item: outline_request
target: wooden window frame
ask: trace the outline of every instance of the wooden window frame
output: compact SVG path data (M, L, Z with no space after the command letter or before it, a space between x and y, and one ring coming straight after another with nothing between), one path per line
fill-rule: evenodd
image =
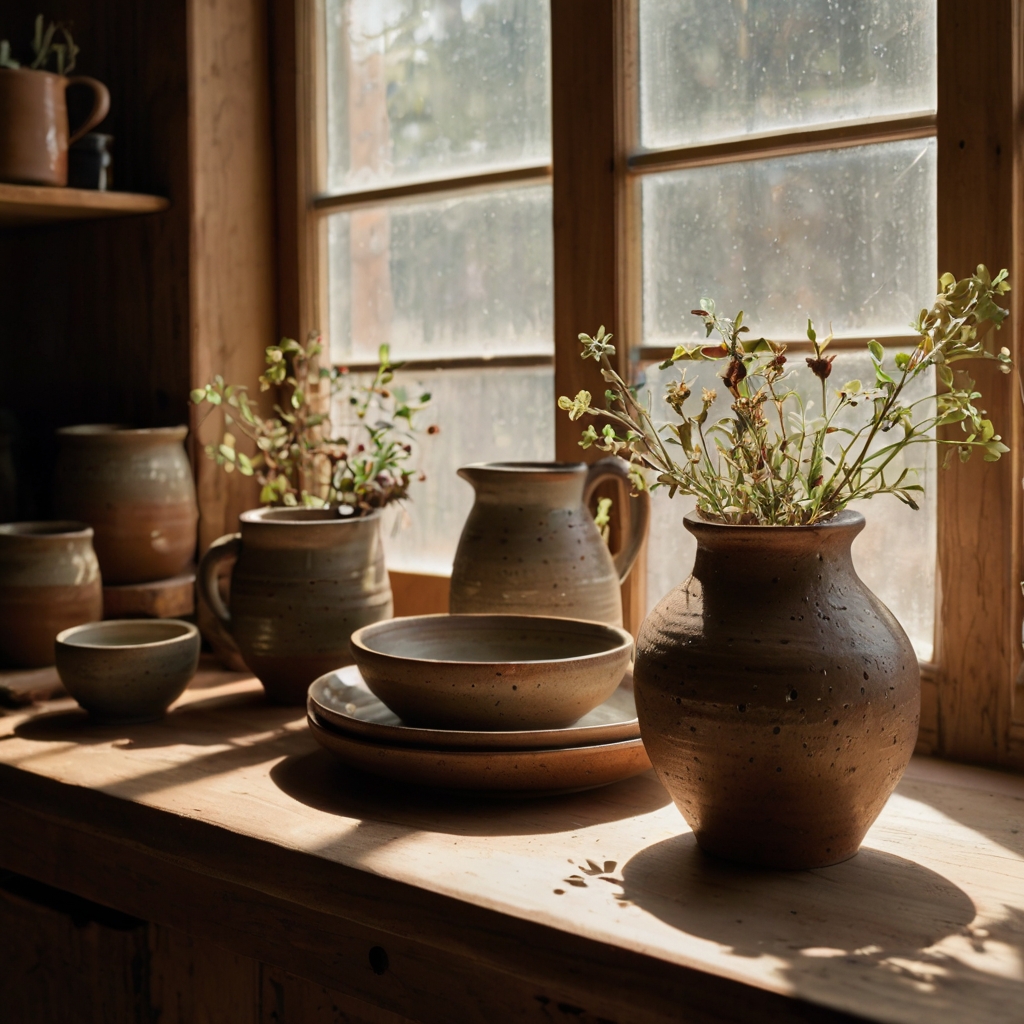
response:
M1010 267L1012 316L1000 339L1021 361L1022 201L1022 133L1017 127L1024 91L1022 0L993 0L981 6L938 0L938 114L934 117L902 117L655 152L642 152L638 144L638 0L551 0L552 168L542 167L383 189L329 198L316 195L317 161L323 158L323 122L315 117L325 84L315 22L316 0L273 0L273 25L278 176L279 307L281 332L301 337L315 324L325 286L318 233L326 210L499 185L514 180L549 178L553 185L555 394L604 390L595 366L577 358L577 333L603 323L618 336L617 367L626 376L634 359L662 359L663 351L639 347L642 335L639 179L647 172L914 138L937 137L939 271L968 274L977 262ZM1015 680L1021 663L1022 495L1024 424L1017 380L980 363L972 366L991 417L1011 443L1012 454L995 464L958 464L938 473L938 579L935 662L924 666L920 750L956 759L1024 768L1024 700L1014 709ZM396 603L408 612L446 607L446 580L395 573ZM645 610L643 556L623 590L627 625L636 630ZM578 425L555 416L556 459L575 461L595 455L578 448Z

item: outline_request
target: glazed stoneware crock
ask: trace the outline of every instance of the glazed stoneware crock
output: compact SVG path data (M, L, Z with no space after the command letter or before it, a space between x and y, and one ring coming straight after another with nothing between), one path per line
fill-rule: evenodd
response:
M630 501L630 532L621 551L612 557L587 507L595 488L608 479L628 481L626 464L619 458L606 458L589 467L583 463L497 463L468 465L457 472L475 488L475 501L462 532L453 565L450 588L451 613L500 613L546 615L592 620L622 626L621 582L628 576L647 531L650 503L646 491Z
M59 513L89 522L95 532L95 546L105 584L133 584L169 578L185 571L194 559L198 511L191 467L182 443L187 434L186 426L139 429L106 424L73 426L59 429L60 449L55 478L55 504Z
M392 616L392 595L384 561L379 511L363 517L340 518L334 510L267 508L242 513L239 533L218 538L201 560L198 582L202 595L235 642L245 663L263 684L271 701L304 706L309 685L320 676L352 661L348 640L356 629ZM218 570L222 562L237 558L231 573L229 607L225 605L218 587Z
M733 526L708 522L691 512L684 521L698 544L693 574L650 612L638 635L634 680L641 734L655 768L704 851L733 861L779 868L814 868L852 857L905 770L916 742L920 710L919 668L913 647L897 620L857 577L850 546L865 524L861 514L846 510L824 524L802 527Z
M104 119L109 110L109 92L103 84L86 76L67 77L39 70L0 68L0 182L55 186L66 186L68 171L68 147ZM92 109L86 119L70 137L65 92L72 85L83 85L92 90L94 97Z
M92 543L93 530L84 523L55 521L0 524L0 654L9 664L24 668L35 668L53 665L55 660L54 639L61 630L102 619L102 587L99 567Z

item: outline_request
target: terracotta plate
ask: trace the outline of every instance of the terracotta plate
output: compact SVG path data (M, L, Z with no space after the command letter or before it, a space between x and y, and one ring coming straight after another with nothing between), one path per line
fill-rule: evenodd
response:
M349 766L397 781L423 786L513 794L531 794L569 792L600 787L650 770L651 764L640 738L606 744L542 750L508 751L461 750L447 751L376 744L328 729L310 712L306 719L316 740Z
M628 672L610 698L571 726L553 729L504 731L449 730L408 726L367 688L357 666L352 665L322 676L310 686L308 706L326 726L350 736L388 745L428 747L437 750L460 750L465 749L508 750L547 749L602 744L639 738L640 734L633 694L632 674Z

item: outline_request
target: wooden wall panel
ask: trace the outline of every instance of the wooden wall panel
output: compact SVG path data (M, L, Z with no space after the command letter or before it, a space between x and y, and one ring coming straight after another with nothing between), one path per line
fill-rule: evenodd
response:
M189 217L187 65L184 0L163 0L158 4L137 4L128 0L62 0L49 16L72 20L81 51L77 70L105 81L112 95L111 113L100 129L114 135L115 187L167 196L171 209L159 215L0 232L0 345L6 363L0 388L1 417L14 421L22 516L46 515L55 450L54 427L77 422L123 422L146 426L187 422L189 378ZM3 5L5 37L28 42L38 5L32 0L9 0Z
M256 396L265 347L277 341L274 247L274 194L267 5L259 0L190 0L189 20L192 201L191 216L191 381L199 386L219 372L231 383L245 383ZM253 480L225 473L201 455L202 445L219 439L220 417L214 415L201 422L195 409L192 420L197 442L195 458L201 514L200 550L222 534L236 530L238 513L258 504L258 493Z
M1021 459L1017 453L992 465L975 456L968 465L955 464L938 474L939 616L937 750L941 755L982 763L1006 759L1014 674L1020 658L1021 567L1019 554ZM982 261L994 271L1007 266L1013 271L1013 315L997 341L1012 347L1020 365L1022 261L1018 223L1021 215L1019 134L1021 21L1019 0L999 0L977 5L939 0L938 270L964 276ZM999 432L1021 445L1018 381L995 370L990 364L974 363L969 366Z

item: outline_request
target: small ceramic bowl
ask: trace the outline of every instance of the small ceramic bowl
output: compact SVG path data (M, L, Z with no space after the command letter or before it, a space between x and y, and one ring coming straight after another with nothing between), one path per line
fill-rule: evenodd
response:
M112 724L126 724L158 719L182 693L196 672L201 642L197 627L187 622L173 619L124 619L91 623L64 630L56 636L56 667L65 688L95 720Z
M626 630L594 622L550 617L490 614L486 615L427 615L387 620L362 627L351 636L351 651L368 688L408 725L438 728L494 730L559 728L572 724L612 695L629 665L634 640Z

